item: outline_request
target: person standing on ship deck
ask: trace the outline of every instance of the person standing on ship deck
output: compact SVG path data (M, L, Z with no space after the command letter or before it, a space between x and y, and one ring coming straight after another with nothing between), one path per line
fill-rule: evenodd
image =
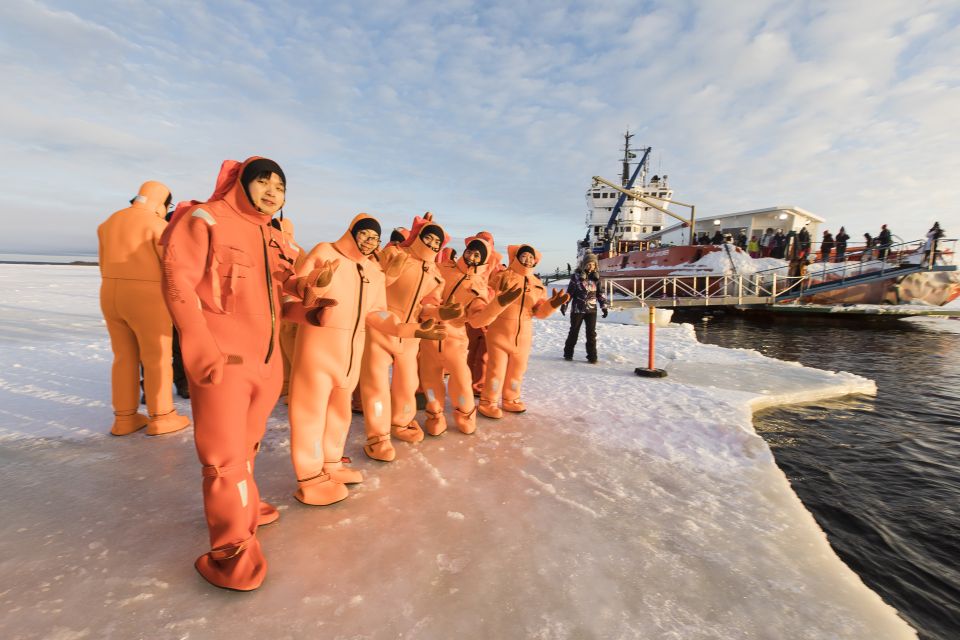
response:
M836 262L841 263L845 261L845 255L849 236L846 232L844 227L842 226L835 237L836 247Z
M825 263L829 263L831 254L833 250L835 242L833 237L829 230L825 230L823 233L821 247L821 261Z

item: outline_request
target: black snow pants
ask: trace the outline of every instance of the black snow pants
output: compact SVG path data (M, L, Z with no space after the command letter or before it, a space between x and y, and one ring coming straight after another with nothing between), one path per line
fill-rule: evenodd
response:
M591 313L577 313L571 312L570 317L571 326L564 347L564 358L568 359L572 359L579 337L581 324L586 324L586 342L587 358L589 362L597 362L596 334L597 312L595 311Z

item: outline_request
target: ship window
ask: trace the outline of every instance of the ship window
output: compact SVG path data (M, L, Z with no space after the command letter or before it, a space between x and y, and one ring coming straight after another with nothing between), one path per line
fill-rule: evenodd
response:
M653 226L652 229L653 231L657 231L661 230L661 226Z
M647 227L643 227L643 233L647 233L648 232L648 228Z
M593 192L593 197L595 198L599 198L600 196L600 192Z

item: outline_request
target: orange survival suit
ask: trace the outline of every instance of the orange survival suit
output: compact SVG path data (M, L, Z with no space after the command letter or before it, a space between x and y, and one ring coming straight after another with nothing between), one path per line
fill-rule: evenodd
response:
M110 337L114 358L112 369L112 401L115 418L111 433L125 436L146 426L149 436L177 431L189 425L189 419L176 413L172 399L172 321L163 300L161 288L163 254L160 239L167 225L164 218L171 196L169 189L159 182L149 181L144 183L129 207L113 214L97 228L101 278L100 303ZM149 418L137 412L140 402L140 363L144 368L144 390Z
M289 391L289 382L291 375L292 363L297 331L299 325L296 321L284 318L281 322L279 338L283 363L283 382L281 390L281 397L287 396ZM294 238L294 226L289 218L274 218L271 223L275 228L278 226L292 252L288 257L294 260L294 270L300 265L305 257L305 252L296 242ZM284 303L296 300L291 296L285 296Z
M532 270L540 260L541 254L528 245L510 245L508 249L508 267L490 276L490 287L495 291L518 286L523 288L520 297L509 304L488 327L486 337L488 360L485 380L478 409L482 415L492 418L502 418L502 412L499 406L501 397L503 410L519 413L525 411L525 405L520 399L522 382L527 366L532 340L532 321L534 317L544 319L553 313L569 297L566 293L555 290L553 297L548 297L546 288ZM535 261L533 266L525 267L517 259L518 252L533 252Z
M454 411L454 421L460 431L469 435L476 430L476 407L471 387L471 373L467 361L468 336L466 326L483 327L490 323L503 309L494 297L491 301L486 276L487 263L493 252L488 242L478 236L465 239L465 248L481 245L481 263L474 266L466 264L463 255L455 261L447 260L440 264L439 269L445 282L442 299L445 304L458 303L463 310L463 316L446 323L446 338L441 341L420 343L420 380L427 402L426 407L427 419L423 428L432 435L440 435L446 428L446 420L443 413L445 399L444 370L449 372L449 393Z
M471 372L472 389L474 396L479 396L482 389L486 370L487 354L485 337L486 327L474 327L468 324L467 327L468 347L467 362ZM502 256L496 251L492 234L486 231L477 232L476 237L486 241L489 245L491 253L483 267L484 275L488 281L493 274L505 268L501 263Z
M320 243L310 251L297 273L305 277L321 264L338 263L331 282L322 290L324 296L336 300L336 305L326 307L298 329L290 390L291 454L299 485L296 498L305 504L324 505L339 501L348 496L345 485L363 481L360 472L343 466L342 457L351 419L351 395L359 380L368 327L383 336L402 337L406 342L423 333L419 323L401 323L395 314L387 310L385 277L378 262L360 251L354 235L361 228L374 230L379 234L379 224L367 214L358 214L341 238L333 243Z
M395 458L395 451L390 441L390 435L409 442L420 442L424 435L416 419L416 391L419 383L417 360L420 340L415 338L396 338L372 327L367 333L361 368L360 387L367 441L364 449L369 457L388 462ZM444 284L436 262L437 251L449 240L442 229L432 221L432 215L428 213L422 218L417 216L407 239L399 245L386 247L379 257L385 265L398 253L405 258L398 276L386 279L386 308L404 323L425 319L439 319L438 310ZM420 236L427 230L435 232L441 239L441 246L435 251L424 243ZM388 372L392 363L393 372L388 384Z
M257 589L266 575L267 565L256 536L257 526L277 520L278 514L272 506L261 502L253 473L255 459L268 417L277 401L282 381L282 366L278 341L282 296L296 284L283 234L269 225L271 219L253 206L240 180L252 162L276 164L254 156L243 163L225 161L213 197L207 202L177 211L165 237L167 245L164 260L164 296L181 336L183 358L190 386L195 429L195 444L202 467L204 507L212 549L198 558L194 567L213 585L238 590Z

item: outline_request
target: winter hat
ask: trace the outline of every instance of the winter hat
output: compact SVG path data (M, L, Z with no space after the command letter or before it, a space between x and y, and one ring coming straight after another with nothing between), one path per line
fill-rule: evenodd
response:
M598 265L598 259L596 255L591 252L587 252L584 256L581 263L581 268L586 268L587 264L591 263L591 262Z
M264 158L259 158L248 163L242 173L240 181L243 188L249 200L250 197L248 185L259 176L263 174L276 173L279 177L286 188L286 182L285 175L279 165L274 161Z
M378 221L370 217L366 217L359 220L352 226L350 231L355 240L360 231L367 230L371 230L376 232L378 236L381 234L381 227Z
M525 245L519 249L516 254L516 258L519 260L521 254L528 253L536 259L535 251L530 247Z
M438 237L442 241L444 240L445 236L444 232L441 227L435 224L427 224L420 230L419 236L421 239L428 234L432 234Z
M480 263L481 265L486 263L488 255L487 254L487 248L484 242L478 239L475 239L468 244L465 249L469 251L478 251L481 256Z

